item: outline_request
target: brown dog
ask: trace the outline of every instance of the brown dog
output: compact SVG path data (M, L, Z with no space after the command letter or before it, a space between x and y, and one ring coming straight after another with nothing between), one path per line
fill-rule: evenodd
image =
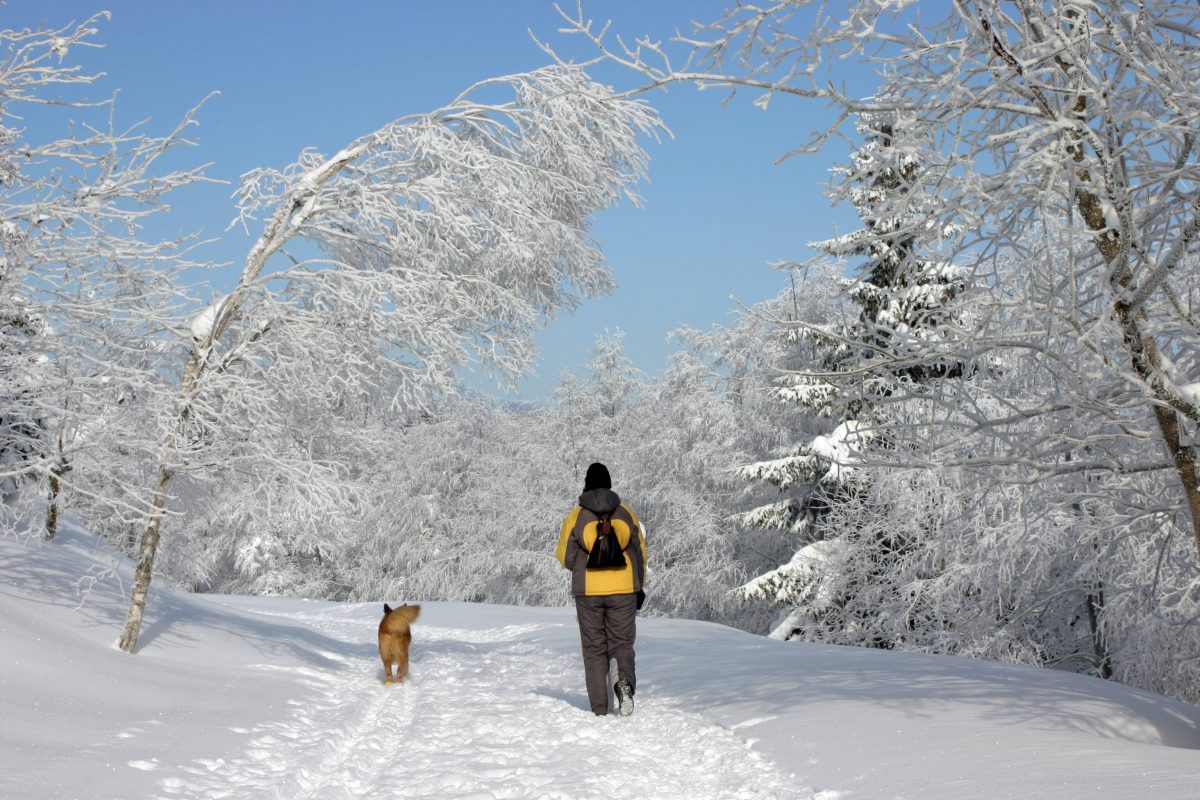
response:
M421 609L420 605L403 605L394 609L385 603L384 608L384 616L379 626L378 633L380 654L385 670L385 683L402 682L408 670L409 650L411 639L410 625L418 618ZM393 680L393 664L399 665Z

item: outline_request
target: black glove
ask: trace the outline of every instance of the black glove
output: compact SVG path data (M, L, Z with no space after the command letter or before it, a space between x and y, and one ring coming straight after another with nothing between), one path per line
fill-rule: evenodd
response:
M646 596L645 592L643 590L639 590L636 594L636 610L640 611L644 604Z

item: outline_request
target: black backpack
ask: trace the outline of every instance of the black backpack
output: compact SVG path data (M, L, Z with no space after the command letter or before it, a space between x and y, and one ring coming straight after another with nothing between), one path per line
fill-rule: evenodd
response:
M618 537L612 525L612 512L602 515L598 515L597 530L597 536L592 548L589 552L586 568L590 570L623 569L627 566L624 551L619 542Z

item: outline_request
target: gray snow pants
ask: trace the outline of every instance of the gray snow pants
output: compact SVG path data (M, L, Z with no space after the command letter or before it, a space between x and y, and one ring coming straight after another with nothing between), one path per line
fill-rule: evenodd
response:
M609 689L607 677L610 657L617 659L618 679L627 681L636 689L634 642L636 634L636 597L633 593L620 595L600 596L575 595L575 601L581 639L585 678L589 702L594 713L603 715L608 713Z

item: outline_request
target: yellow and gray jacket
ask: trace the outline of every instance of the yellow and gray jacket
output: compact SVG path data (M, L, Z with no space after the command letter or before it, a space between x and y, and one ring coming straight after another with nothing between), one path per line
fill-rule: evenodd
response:
M621 503L618 495L610 489L599 488L583 493L580 497L578 506L568 514L562 525L556 554L560 563L572 572L572 594L577 595L599 596L636 593L644 588L646 557L645 539L639 520L630 507ZM596 539L600 516L610 513L613 530L624 552L626 564L625 569L586 570L587 558Z

